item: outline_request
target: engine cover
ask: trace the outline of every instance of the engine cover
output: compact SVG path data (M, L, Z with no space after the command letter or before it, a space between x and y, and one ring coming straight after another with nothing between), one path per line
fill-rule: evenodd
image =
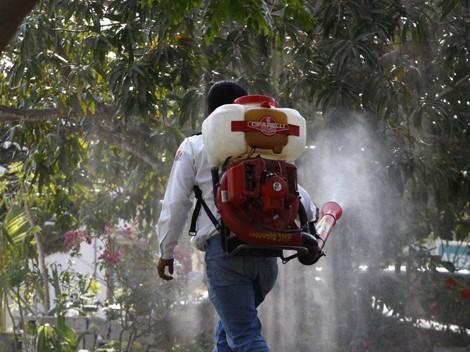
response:
M295 221L297 217L299 208L299 199L297 191L297 170L295 165L281 160L259 158L246 159L228 167L220 179L217 195L217 204L224 224L241 240L251 245L268 246L299 246L302 242L300 230Z

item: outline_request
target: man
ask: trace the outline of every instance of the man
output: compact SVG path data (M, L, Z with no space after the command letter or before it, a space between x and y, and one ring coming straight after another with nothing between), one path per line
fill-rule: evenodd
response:
M274 285L278 273L277 258L253 256L227 256L223 250L221 237L206 213L202 210L197 225L198 230L195 240L197 247L206 251L205 258L210 299L220 317L216 331L214 352L263 352L270 351L261 333L261 324L256 309ZM158 264L158 271L160 278L171 281L174 268L174 249L183 232L187 217L192 206L190 199L195 184L201 189L203 198L212 213L218 217L218 213L213 197L213 188L210 163L209 165L201 134L184 139L177 151L166 189L161 214L157 226L160 243L160 258ZM211 87L208 94L208 114L221 105L233 103L236 98L247 95L247 91L234 81L219 81ZM308 195L304 190L299 188L310 221L315 221L315 208Z

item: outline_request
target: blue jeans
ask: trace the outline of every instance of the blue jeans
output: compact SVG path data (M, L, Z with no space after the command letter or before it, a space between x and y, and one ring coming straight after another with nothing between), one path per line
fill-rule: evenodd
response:
M215 336L215 347L213 352L270 352L267 344L261 333L261 323L257 315L257 307L264 299L267 294L272 288L276 280L278 271L277 264L277 258L249 256L227 256L222 249L220 234L209 239L206 254L206 267L209 290L209 297L217 312L220 319L217 325Z

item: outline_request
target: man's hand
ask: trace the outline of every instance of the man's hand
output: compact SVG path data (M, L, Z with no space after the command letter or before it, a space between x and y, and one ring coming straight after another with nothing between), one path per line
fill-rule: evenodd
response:
M161 278L168 281L173 279L172 275L174 271L174 259L166 259L160 258L158 262L157 267L158 273ZM167 267L168 267L168 271L170 275L166 274L166 271L165 273Z

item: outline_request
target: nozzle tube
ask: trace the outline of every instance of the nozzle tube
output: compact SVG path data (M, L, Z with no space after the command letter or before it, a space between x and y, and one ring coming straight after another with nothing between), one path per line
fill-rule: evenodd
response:
M342 215L342 209L337 202L328 202L323 205L321 210L322 216L318 222L315 227L318 238L317 238L319 246L322 251L331 233L333 228Z

